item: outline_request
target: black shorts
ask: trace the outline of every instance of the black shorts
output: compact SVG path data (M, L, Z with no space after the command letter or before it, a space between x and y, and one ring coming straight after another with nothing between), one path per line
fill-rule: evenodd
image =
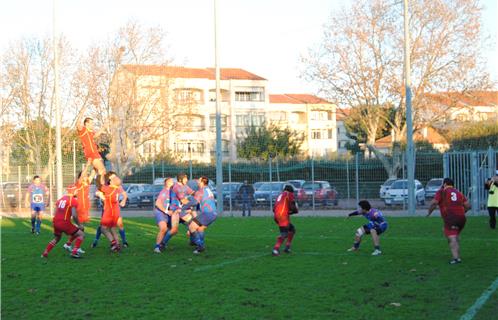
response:
M281 234L282 233L295 232L295 228L293 224L291 222L290 224L284 227L280 226L279 228Z

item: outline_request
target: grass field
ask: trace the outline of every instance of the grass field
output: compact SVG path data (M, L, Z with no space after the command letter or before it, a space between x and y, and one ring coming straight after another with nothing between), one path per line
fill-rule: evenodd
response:
M269 254L278 231L271 218L219 218L207 233L207 250L202 256L194 256L183 232L172 240L169 248L161 256L152 252L156 229L152 218L124 219L130 247L119 254L111 254L104 238L96 249L89 248L97 222L93 220L83 247L87 252L82 260L71 260L59 244L45 261L40 256L51 236L47 220L40 236L30 235L29 220L2 219L1 239L2 319L272 319L459 319L498 276L498 231L489 230L485 217L469 218L462 237L462 264L450 266L448 245L442 235L440 218L389 218L390 228L381 238L384 256L371 257L371 239L367 237L358 253L345 252L351 245L354 231L365 222L361 217L350 219L297 217L293 220L297 230L292 254L273 257ZM496 291L478 312L474 319L498 319L498 296Z

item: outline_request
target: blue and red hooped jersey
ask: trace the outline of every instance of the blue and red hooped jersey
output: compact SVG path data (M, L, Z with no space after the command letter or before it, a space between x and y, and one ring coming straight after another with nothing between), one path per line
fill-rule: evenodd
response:
M216 214L216 202L214 196L212 192L209 188L205 186L205 187L199 189L195 194L195 199L199 202L200 208L200 212L203 213L212 214Z
M186 185L181 184L177 182L173 185L173 186L171 190L170 201L170 206L173 211L180 209L182 206L181 200L194 193L194 192L191 188Z

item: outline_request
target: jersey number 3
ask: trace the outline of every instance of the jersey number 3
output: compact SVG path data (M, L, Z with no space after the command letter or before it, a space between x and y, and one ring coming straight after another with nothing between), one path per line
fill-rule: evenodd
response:
M457 202L457 194L455 192L451 192L450 197L451 195L451 201L455 202L456 200Z

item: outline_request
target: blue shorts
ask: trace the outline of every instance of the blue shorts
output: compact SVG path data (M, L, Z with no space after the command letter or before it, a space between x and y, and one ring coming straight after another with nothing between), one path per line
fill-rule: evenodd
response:
M166 222L169 229L170 227L171 229L171 217L160 210L156 208L155 207L154 212L154 213L157 225L158 224L162 221Z
M45 204L43 203L31 203L31 207L32 211L34 211L38 212L46 210L45 209Z
M388 227L388 224L384 222L385 223L377 224L370 223L363 225L363 229L364 228L366 234L370 234L370 230L375 229L378 235L379 235L386 231Z
M180 212L180 217L182 218L187 214L187 210L195 210L198 203L198 201L193 198L189 198L189 202L183 205Z
M216 212L207 212L209 213L201 212L195 219L203 226L208 226L216 220L217 216Z

